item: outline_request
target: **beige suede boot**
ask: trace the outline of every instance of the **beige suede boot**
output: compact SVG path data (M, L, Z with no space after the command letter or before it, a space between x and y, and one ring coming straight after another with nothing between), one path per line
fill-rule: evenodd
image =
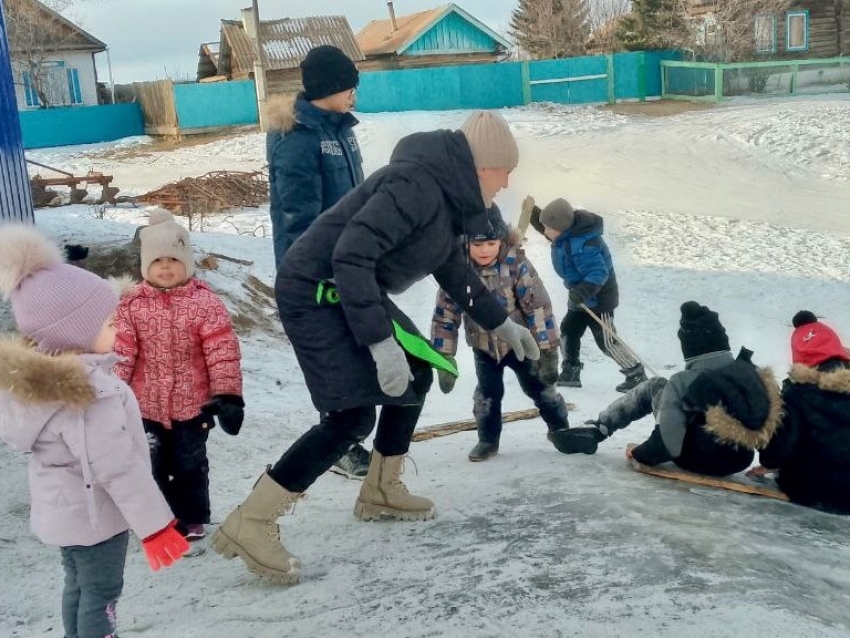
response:
M410 494L406 486L401 480L405 455L383 457L377 450L373 449L368 473L365 478L353 512L358 518L369 521L387 517L405 521L416 521L432 519L435 515L434 504L428 499Z
M244 502L231 512L211 538L212 548L227 559L239 556L253 573L283 584L296 584L300 577L300 561L290 554L282 544L277 519L297 502L304 494L289 492L274 481L268 474L264 473Z

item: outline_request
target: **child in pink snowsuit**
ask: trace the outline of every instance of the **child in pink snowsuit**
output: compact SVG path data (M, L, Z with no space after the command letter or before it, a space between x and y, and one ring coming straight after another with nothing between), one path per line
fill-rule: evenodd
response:
M31 528L43 543L60 547L65 574L62 608L65 638L108 638L115 634L115 607L122 590L129 528L138 536L153 571L177 561L190 547L176 530L174 516L150 475L151 465L138 405L130 389L113 372L114 313L119 297L108 282L87 271L64 263L59 248L30 227L11 224L0 227L0 290L10 302L22 338L0 340L0 438L17 450L29 452L29 484L31 499Z
M204 524L210 523L209 470L206 446L209 431L214 425L213 414L226 434L237 435L244 419L240 348L226 307L208 285L194 277L194 257L188 233L166 210L154 210L150 216L149 225L140 232L142 282L122 297L116 316L117 335L114 352L120 357L115 371L133 390L139 402L151 450L154 477L180 522L180 528L191 541L205 536Z

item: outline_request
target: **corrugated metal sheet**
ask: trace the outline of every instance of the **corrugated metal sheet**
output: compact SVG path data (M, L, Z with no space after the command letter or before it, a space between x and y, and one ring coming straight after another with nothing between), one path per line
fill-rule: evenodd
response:
M310 49L323 45L332 45L338 47L355 62L363 61L365 57L357 44L354 34L346 18L342 16L317 16L297 19L285 19L260 22L260 31L266 70L271 71L297 68ZM250 40L241 22L222 20L222 36L221 59L224 64L225 49L229 49L231 72L250 70L253 62L253 52Z
M33 221L33 212L30 188L23 151L21 132L11 66L11 57L6 37L5 22L3 11L3 0L0 0L0 221Z

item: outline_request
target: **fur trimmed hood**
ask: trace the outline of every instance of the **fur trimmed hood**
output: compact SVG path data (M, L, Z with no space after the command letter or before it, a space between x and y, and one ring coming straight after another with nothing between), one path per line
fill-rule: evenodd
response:
M295 106L296 97L292 95L275 95L268 99L264 108L269 131L279 131L284 133L288 133L292 131L297 121Z
M750 450L757 449L764 449L773 437L782 420L782 401L780 391L773 372L768 368L757 368L758 375L763 385L767 396L768 406L767 414L760 426L756 429L748 428L742 421L730 414L722 404L709 407L705 413L706 420L704 429L713 435L720 441L740 446Z
M37 351L30 341L18 337L6 337L0 343L0 391L7 392L17 401L26 406L54 402L59 402L76 407L84 408L95 400L95 392L90 383L88 373L80 356L72 354L62 354L53 356Z
M805 366L801 364L794 364L789 373L789 379L792 383L801 384L810 384L816 386L821 390L843 394L850 395L850 368L840 368L827 372L823 372L811 367Z
M38 351L33 343L18 337L5 337L0 342L0 436L16 449L23 451L31 451L42 432L56 414L67 409L83 411L96 401L98 393L91 380L91 366L111 367L114 361L114 355L77 355L71 354L49 355Z

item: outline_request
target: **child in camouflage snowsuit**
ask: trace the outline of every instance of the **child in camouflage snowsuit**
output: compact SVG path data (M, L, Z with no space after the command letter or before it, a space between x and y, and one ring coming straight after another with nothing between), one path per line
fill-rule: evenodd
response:
M534 401L551 433L569 427L566 404L554 385L558 377L558 357L559 335L548 294L533 266L519 246L519 232L508 231L495 205L490 209L491 227L487 233L469 237L469 255L486 287L497 297L513 321L527 327L535 337L542 353L539 361L519 360L508 345L464 315L460 306L454 302L444 290L439 291L433 316L431 335L435 349L452 358L456 354L460 325L465 322L466 342L473 348L478 384L474 394L474 415L477 422L479 442L469 454L469 461L484 461L497 453L502 426L501 403L504 394L503 373L508 366L514 371L525 394ZM440 388L446 394L453 389L455 378L449 374L438 370Z

